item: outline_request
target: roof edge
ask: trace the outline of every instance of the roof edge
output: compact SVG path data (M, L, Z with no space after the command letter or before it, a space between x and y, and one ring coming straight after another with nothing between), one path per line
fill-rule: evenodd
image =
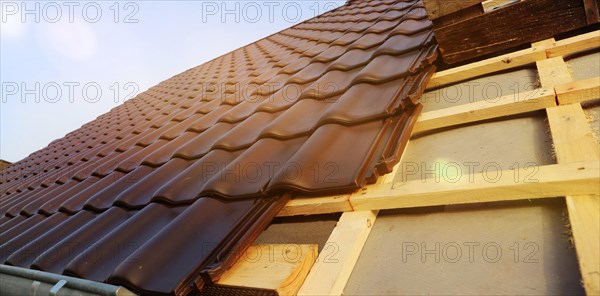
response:
M40 271L5 265L0 265L0 286L2 286L3 295L28 295L32 293L36 295L56 295L60 294L67 295L75 294L82 295L125 296L137 295L123 287L67 276Z

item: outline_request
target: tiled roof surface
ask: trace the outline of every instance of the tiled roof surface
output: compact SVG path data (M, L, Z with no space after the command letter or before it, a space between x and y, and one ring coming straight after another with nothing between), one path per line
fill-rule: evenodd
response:
M420 109L417 101L434 69L431 65L437 55L430 24L420 1L366 1L351 3L258 41L168 79L17 163L2 173L0 205L0 261L12 265L71 275L125 286L133 290L148 293L184 293L191 286L209 282L231 263L233 251L247 246L270 221L287 200L289 191L316 194L353 191L388 171L398 160Z

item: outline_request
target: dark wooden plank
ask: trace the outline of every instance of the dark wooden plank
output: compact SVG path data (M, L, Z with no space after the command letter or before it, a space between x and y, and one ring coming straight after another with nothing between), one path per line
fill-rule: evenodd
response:
M465 19L457 19L451 22L446 19L442 27L434 25L434 31L444 60L448 63L454 63L471 59L483 55L524 44L538 41L552 37L557 34L586 26L587 22L583 0L528 0L485 14Z
M596 23L600 21L600 16L598 8L598 1L596 0L583 0L588 24L592 24Z

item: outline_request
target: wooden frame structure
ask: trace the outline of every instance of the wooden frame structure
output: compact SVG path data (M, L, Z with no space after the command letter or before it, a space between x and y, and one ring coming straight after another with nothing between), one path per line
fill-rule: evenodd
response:
M539 110L546 110L558 164L539 166L535 180L514 182L514 171L505 173L497 182L491 183L477 177L467 182L450 182L442 180L409 181L395 188L392 180L399 166L391 173L380 178L376 184L369 185L352 194L318 197L308 197L296 196L281 210L278 216L311 215L338 212L344 212L328 241L340 246L335 265L327 261L325 252L320 253L297 295L341 295L345 287L380 210L390 209L531 199L565 197L584 286L588 295L600 294L599 226L600 222L600 158L598 145L593 135L580 103L600 98L600 77L577 81L573 81L562 56L600 47L600 30L558 41L550 39L532 44L531 48L476 62L436 73L430 81L429 89L468 80L488 74L530 64L536 64L542 88L503 97L492 101L480 101L423 113L415 128L416 133Z
M300 291L299 295L341 295L374 221L378 210L527 199L565 197L585 289L588 295L600 294L600 267L598 254L600 233L598 227L600 220L599 200L600 188L600 166L597 143L593 136L580 103L600 98L600 77L577 81L572 80L562 56L600 47L600 30L558 41L548 40L533 44L531 48L511 53L436 73L431 80L429 88L456 83L496 72L536 63L542 85L539 89L501 98L493 102L481 101L422 113L415 129L419 132L545 109L547 112L559 164L541 166L536 176L537 182L514 182L511 174L495 183L477 179L471 182L457 183L410 181L395 189L389 177L395 175L396 169L379 183L367 186L353 194L315 198L298 196L291 200L278 216L309 215L338 212L344 212L337 227L330 237L330 241L345 244L349 254L343 254L338 264L325 264L321 259L315 264Z
M426 131L434 129L507 116L545 109L576 102L583 102L599 98L600 76L595 78L572 82L565 82L553 87L543 86L537 90L520 93L516 96L504 97L494 101L479 101L463 105L422 113L415 127L416 131ZM552 58L579 52L600 47L600 30L560 41L543 44L536 44L530 49L519 51L436 73L432 78L428 87L432 88L459 82L500 71L506 70ZM381 192L383 188L400 193L409 185L394 189L391 183L368 185L358 192L352 194L321 197L316 198L298 196L293 198L280 212L278 216L310 215L337 212L347 212L361 209L359 201L364 200ZM560 192L552 192L536 191L545 185L550 184L556 180L545 181L541 179L531 196L523 196L523 199L553 197ZM540 170L561 174L565 168L561 164L544 166ZM600 185L589 183L592 193L598 193ZM566 191L582 189L567 185L562 188ZM383 205L373 205L373 209L380 209L389 208ZM442 199L438 205L448 205ZM595 168L595 179L598 180L598 172ZM416 203L410 207L422 206ZM496 201L507 199L499 197ZM564 175L564 179L573 177ZM598 162L592 161L589 166ZM532 185L519 184L523 186L534 186ZM514 61L509 63L504 62L507 60ZM577 182L573 180L566 183ZM440 182L438 186L444 186ZM421 205L428 206L433 204Z

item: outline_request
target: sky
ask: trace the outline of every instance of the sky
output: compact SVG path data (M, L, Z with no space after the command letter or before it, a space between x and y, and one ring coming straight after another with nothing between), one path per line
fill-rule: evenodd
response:
M252 42L341 5L345 2L312 0L292 1L184 1L1 1L0 18L0 159L15 162L44 147L127 100L168 78Z

